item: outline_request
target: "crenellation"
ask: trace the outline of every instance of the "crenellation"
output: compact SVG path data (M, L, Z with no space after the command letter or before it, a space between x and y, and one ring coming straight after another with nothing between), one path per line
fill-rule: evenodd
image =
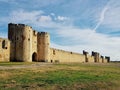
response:
M50 34L46 32L39 32L39 35L45 37L43 36L48 36Z
M106 62L110 62L110 57L109 56L105 56L105 59L108 61Z
M38 62L79 62L83 63L87 62L94 63L106 63L110 61L110 57L106 56L104 59L104 56L99 56L101 55L97 52L92 51L92 53L91 55L86 51L84 49L82 54L70 51L60 50L62 49L51 48L50 45L50 34L47 32L36 32L38 31L31 29L33 28L29 26L24 24L19 24L9 23L8 26L8 39L6 39L0 38L0 61L14 61L31 62L33 61Z
M34 30L33 31L33 36L37 36L37 34L38 32Z
M83 50L83 54L85 55L89 54L87 51Z
M23 24L17 24L17 26L21 26L25 27L27 25Z

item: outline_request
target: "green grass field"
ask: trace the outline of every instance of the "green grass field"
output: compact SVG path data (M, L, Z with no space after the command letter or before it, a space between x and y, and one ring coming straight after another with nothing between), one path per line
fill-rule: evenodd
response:
M43 66L27 68L11 69L0 69L0 90L120 90L120 63L99 64L94 64L86 63L88 64L82 63L78 64L74 63L75 64L46 64ZM26 63L20 62L22 63L0 63L0 66L2 66L2 68L9 66L16 66L29 65L33 64L38 65L35 63Z

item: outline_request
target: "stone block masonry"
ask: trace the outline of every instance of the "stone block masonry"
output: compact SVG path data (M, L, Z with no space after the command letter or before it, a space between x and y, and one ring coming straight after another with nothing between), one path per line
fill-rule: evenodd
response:
M5 61L22 62L34 62L32 61L39 62L60 62L75 63L73 62L81 63L85 63L89 62L94 63L106 63L110 61L110 57L106 56L105 57L105 58L98 53L99 52L93 52L93 50L91 56L88 52L84 51L83 50L83 54L72 52L67 51L53 48L50 47L50 37L49 33L45 32L38 32L32 29L33 28L29 26L24 24L17 24L9 23L8 26L8 39L0 38L0 61Z

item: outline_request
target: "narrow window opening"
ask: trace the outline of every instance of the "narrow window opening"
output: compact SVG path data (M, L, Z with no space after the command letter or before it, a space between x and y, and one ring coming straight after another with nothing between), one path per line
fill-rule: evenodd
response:
M7 43L4 39L2 43L2 48L5 49L7 49Z
M53 55L55 55L55 50L53 50Z
M51 60L51 64L53 61L54 60Z

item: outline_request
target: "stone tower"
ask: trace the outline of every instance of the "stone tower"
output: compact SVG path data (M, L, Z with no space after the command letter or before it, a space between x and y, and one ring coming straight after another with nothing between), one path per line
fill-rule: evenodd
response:
M31 27L28 26L23 24L14 24L10 23L9 25L8 23L8 38L11 42L11 45L10 58L11 61L18 61L31 62L32 60L32 56L31 58L32 54L32 32L33 32Z
M100 56L98 52L96 52L92 51L92 56L94 56L94 62L99 62L99 58Z
M105 59L108 61L106 62L110 62L110 57L106 56L105 55Z
M49 55L50 51L50 35L46 32L38 32L37 37L37 49L38 57L38 61L44 62L48 62L49 61L50 53Z
M89 53L84 50L83 51L83 55L85 55L85 62L89 62L88 59L88 55Z

